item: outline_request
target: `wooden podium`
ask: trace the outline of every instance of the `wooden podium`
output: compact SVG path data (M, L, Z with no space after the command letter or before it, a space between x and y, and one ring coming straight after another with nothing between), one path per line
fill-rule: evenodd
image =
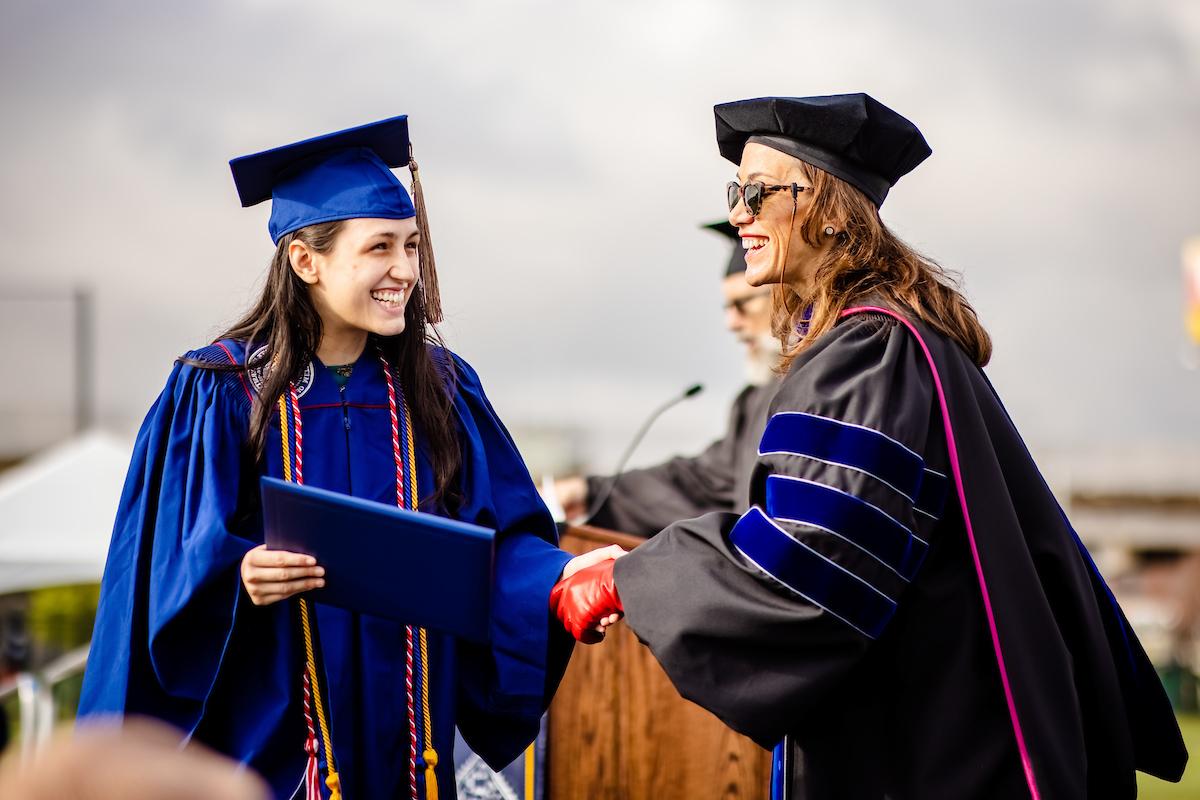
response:
M729 800L766 800L769 793L770 753L725 727L717 718L695 704L682 699L651 653L624 624L618 624L599 645L578 645L549 713L548 800L693 800L697 798ZM568 527L559 545L575 555L614 543L631 550L645 540L595 527Z

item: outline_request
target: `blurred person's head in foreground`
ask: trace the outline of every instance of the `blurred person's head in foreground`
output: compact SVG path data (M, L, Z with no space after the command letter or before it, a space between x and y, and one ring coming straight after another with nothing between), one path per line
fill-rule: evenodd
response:
M268 800L268 788L258 776L229 759L195 743L183 744L182 734L163 724L147 719L132 719L122 722L91 724L61 731L29 760L11 752L0 764L0 797L27 800L206 800Z

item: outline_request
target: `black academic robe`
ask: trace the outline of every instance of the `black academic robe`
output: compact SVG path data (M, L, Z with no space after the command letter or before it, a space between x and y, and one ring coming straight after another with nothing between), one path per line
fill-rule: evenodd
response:
M682 695L713 712L731 727L769 748L789 733L803 755L796 783L806 798L1038 798L1135 797L1135 769L1178 780L1187 757L1173 713L1147 657L1043 479L985 376L956 344L932 330L883 311L850 314L795 361L774 400L751 483L752 508L744 514L716 513L674 524L615 564L615 579L629 625L658 658Z
M692 518L714 511L744 512L749 506L750 475L757 456L757 446L766 424L770 402L779 385L774 379L764 386L747 385L738 395L730 412L726 433L696 456L676 457L656 466L628 471L622 474L605 502L589 521L593 525L642 536L652 536L675 521ZM587 483L589 499L602 496L612 477L588 476Z

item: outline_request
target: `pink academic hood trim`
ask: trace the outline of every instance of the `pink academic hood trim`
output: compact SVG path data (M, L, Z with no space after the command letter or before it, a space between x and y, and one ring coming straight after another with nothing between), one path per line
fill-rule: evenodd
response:
M948 448L949 458L976 572L1004 692L1026 780L1032 800L1040 800L1040 795L1013 696L986 581L984 575L966 499L952 424L940 376L929 349L920 333L911 322L895 312L886 308L871 306L862 306L844 310L840 316L844 317L859 313L877 313L887 315L901 322L915 337L923 352L930 368L940 404Z

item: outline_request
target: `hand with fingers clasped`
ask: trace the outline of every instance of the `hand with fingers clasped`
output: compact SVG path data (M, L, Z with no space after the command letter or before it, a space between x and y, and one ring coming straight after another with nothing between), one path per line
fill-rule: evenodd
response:
M623 615L623 607L617 592L613 575L614 560L626 554L623 549L615 545L579 557L569 562L561 580L553 587L550 596L550 607L569 633L582 643L592 644L603 640L607 628L620 620Z
M241 576L243 584L251 600L255 605L264 606L280 601L299 593L323 587L325 571L312 556L280 550L270 550L264 544L248 550L241 563Z

